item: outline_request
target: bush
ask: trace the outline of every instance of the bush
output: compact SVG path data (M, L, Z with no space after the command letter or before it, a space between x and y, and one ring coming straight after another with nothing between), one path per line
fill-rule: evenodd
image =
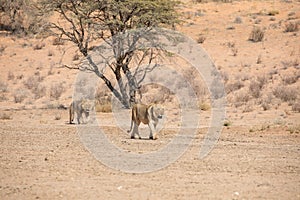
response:
M11 114L6 113L2 113L0 116L0 119L3 120L11 120L12 118Z
M282 76L282 80L284 83L289 85L297 82L300 76L300 73L296 74L298 73L294 74L293 74Z
M200 34L197 39L197 42L201 44L205 42L204 41L206 40L206 37L204 35Z
M28 92L24 89L22 88L20 88L16 90L14 94L14 101L15 103L19 103L23 102L26 97L28 96Z
M239 80L233 83L228 83L225 87L226 91L228 94L232 92L240 89L244 87L244 83L241 81Z
M239 16L237 16L234 21L234 23L239 24L243 23L242 22L242 18Z
M5 49L8 47L1 44L0 47L0 55L2 55L5 50Z
M14 76L13 72L9 71L8 74L8 78L7 76L8 80L14 80L15 78L15 74Z
M41 16L39 15L35 5L36 1L24 0L0 0L0 29L4 30L9 31L16 34L20 34L37 33L43 23L44 23Z
M0 80L0 92L2 92L3 93L8 91L8 84L5 83Z
M64 45L64 40L58 37L57 37L53 39L52 45L56 46L60 45Z
M297 101L292 104L292 111L296 112L300 112L300 99L297 100Z
M298 22L289 22L285 24L285 32L294 32L298 31Z
M45 43L42 43L40 42L36 44L33 46L34 51L35 50L40 50L44 48L45 47Z
M38 86L41 81L43 81L43 77L42 77L38 74L36 75L34 75L27 78L23 83L27 89L31 90L35 90Z
M279 86L273 90L273 92L274 96L280 99L285 102L291 102L296 100L297 98L298 90L296 88L285 86Z
M259 27L254 27L251 32L249 38L249 40L255 42L259 42L263 40L264 36L264 31Z
M65 89L62 83L55 83L57 84L53 84L50 89L50 98L59 99L59 98L65 90Z
M41 84L38 84L38 85L35 90L32 90L33 95L34 93L34 98L37 99L44 97L46 95L46 91L47 91L45 86Z

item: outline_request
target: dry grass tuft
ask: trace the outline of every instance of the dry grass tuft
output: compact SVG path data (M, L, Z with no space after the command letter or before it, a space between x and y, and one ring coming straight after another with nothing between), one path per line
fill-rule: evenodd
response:
M11 120L12 118L11 114L10 114L6 112L0 114L0 119L3 120Z
M249 40L255 42L259 42L263 40L264 36L264 30L263 32L262 28L258 27L254 27L251 32L249 38Z
M294 102L297 98L297 96L299 92L297 89L298 88L286 86L279 86L277 87L273 90L273 92L274 96L280 99L285 102Z
M292 111L297 112L299 112L300 114L300 99L296 100L292 105Z
M58 100L59 98L65 90L65 88L62 83L55 83L57 84L53 84L50 89L50 98L54 98L54 99Z
M285 24L285 32L297 32L298 30L299 22L291 22L291 21Z
M15 104L16 103L20 103L24 101L28 95L28 91L26 89L22 88L18 88L14 93L13 95L14 99Z

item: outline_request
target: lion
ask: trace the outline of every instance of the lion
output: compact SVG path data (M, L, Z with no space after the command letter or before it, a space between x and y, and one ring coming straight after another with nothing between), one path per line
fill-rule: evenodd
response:
M87 123L89 120L89 116L90 112L94 109L94 101L90 100L85 99L81 100L74 101L70 104L69 111L69 123L72 124L74 120L75 113L76 113L77 121L78 124L83 123ZM85 116L85 120L83 120L83 113Z
M148 124L150 131L149 139L153 140L157 139L156 134L156 127L158 123L159 119L162 119L164 114L164 109L161 105L157 104L152 104L148 105L142 104L135 104L132 109L132 114L131 125L130 130L126 131L129 133L131 132L131 139L135 139L135 134L137 134L140 140L141 138L139 134L138 128L141 122L144 124Z

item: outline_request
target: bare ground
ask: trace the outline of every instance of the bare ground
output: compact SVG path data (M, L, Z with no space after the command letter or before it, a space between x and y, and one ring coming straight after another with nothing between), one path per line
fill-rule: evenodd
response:
M283 126L274 126L252 132L249 127L231 126L224 129L216 146L206 158L202 159L197 158L206 130L200 128L190 147L180 159L161 170L149 173L136 174L117 171L105 166L94 158L86 149L80 140L74 125L68 125L64 114L62 120L45 120L61 111L53 110L33 110L29 111L16 111L12 114L13 120L1 120L0 177L0 199L122 199L273 199L300 199L300 174L300 138L298 133L291 133ZM148 151L151 145L156 146L172 136L172 132L167 130L160 134L160 139L156 141L142 140L132 140L118 128L111 126L102 126L109 138L121 139L123 142L116 144L123 148L129 145L131 150L141 153Z

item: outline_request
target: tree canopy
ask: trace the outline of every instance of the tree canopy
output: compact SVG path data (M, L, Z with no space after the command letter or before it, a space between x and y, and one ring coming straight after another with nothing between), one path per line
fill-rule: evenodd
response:
M68 40L77 45L78 49L81 53L88 61L96 75L99 76L113 93L122 103L126 107L130 107L130 103L135 100L134 94L139 86L134 75L129 66L135 51L142 51L140 49L134 48L126 52L121 52L122 46L122 41L113 41L111 44L114 55L114 60L108 64L114 74L120 89L117 91L108 78L99 70L97 65L93 61L89 53L91 42L101 40L105 41L129 30L141 28L150 29L154 27L167 27L174 26L178 21L178 16L176 10L177 1L169 0L54 0L50 1L46 0L42 0L40 4L40 9L45 15L54 14L58 15L59 19L50 23L48 27L53 34L63 39ZM126 91L122 78L124 75L129 83L129 92ZM151 55L148 50L142 50L144 54Z

